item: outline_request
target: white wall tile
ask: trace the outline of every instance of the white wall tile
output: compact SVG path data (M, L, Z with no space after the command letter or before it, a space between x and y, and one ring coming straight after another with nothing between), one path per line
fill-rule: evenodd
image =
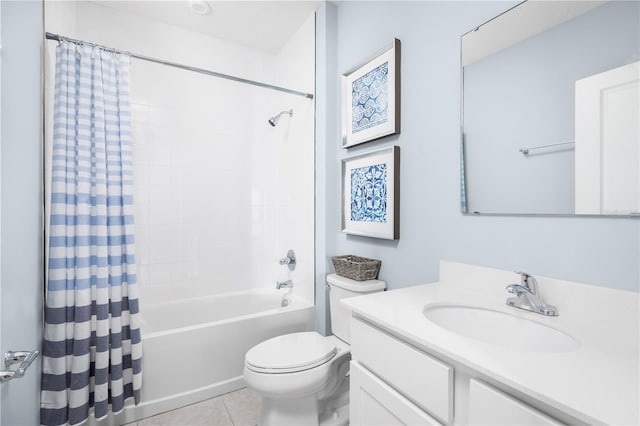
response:
M131 108L132 118L134 122L149 123L150 113L149 105L142 103L136 103L134 96L131 104Z
M149 276L149 269L148 265L143 265L138 262L137 265L137 272L138 284L143 288L149 285L150 285Z
M149 243L149 228L146 224L136 223L135 226L136 255L136 262L137 266L145 265L149 264L149 249L148 251Z
M173 168L169 166L165 165L157 165L153 164L149 166L149 183L160 185L168 185L172 183L176 182L178 176L177 174L178 172Z
M262 287L273 287L278 279L294 278L297 293L313 300L313 269L306 266L313 256L314 102L306 99L159 65L133 60L131 68L132 110L134 147L135 209L138 275L141 287L176 287L175 296L204 295ZM77 6L77 37L145 54L265 81L275 77L284 85L312 92L314 67L314 39L313 16L279 55L265 54L143 18L130 16L89 2ZM301 265L292 273L277 263L289 247L297 250ZM278 127L268 126L267 119L282 111L294 108L294 117L283 117Z
M170 283L173 281L171 275L173 268L173 264L167 263L156 263L148 265L149 275L149 283L152 285L160 285Z

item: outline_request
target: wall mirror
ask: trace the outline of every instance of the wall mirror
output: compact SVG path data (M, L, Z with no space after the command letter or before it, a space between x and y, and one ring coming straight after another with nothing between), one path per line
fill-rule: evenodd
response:
M640 1L525 1L462 36L461 48L462 80L462 141L461 145L462 211L469 214L590 215L640 216Z

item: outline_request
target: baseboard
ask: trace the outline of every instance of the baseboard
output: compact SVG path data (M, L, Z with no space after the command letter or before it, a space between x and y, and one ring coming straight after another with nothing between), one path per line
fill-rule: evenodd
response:
M239 376L228 380L192 390L149 401L144 401L137 405L129 404L118 414L114 414L110 413L108 417L99 421L92 417L89 418L85 425L90 426L113 426L124 425L130 423L199 402L219 396L245 387L246 385L242 376Z

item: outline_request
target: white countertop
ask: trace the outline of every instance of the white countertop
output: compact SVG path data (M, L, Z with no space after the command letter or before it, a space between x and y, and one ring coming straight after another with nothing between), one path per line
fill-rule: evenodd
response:
M560 315L556 317L548 317L506 306L505 301L509 295L503 286L516 281L517 275L507 272L442 262L440 282L347 299L341 301L353 309L354 315L360 316L417 346L455 361L586 423L623 424L640 425L639 356L639 340L638 293L621 291L545 278L538 278L541 293L546 302L558 306ZM481 342L452 333L428 321L423 314L424 306L433 303L451 303L484 307L542 323L566 332L580 342L579 349L566 353L528 352Z

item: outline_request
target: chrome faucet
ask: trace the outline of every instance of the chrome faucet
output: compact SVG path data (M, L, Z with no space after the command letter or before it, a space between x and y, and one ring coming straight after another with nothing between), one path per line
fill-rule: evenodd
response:
M295 269L296 263L296 257L295 253L291 248L287 253L286 257L280 259L279 262L280 265L287 265L288 269L292 271Z
M293 286L293 281L291 280L285 280L287 281L277 282L276 288L278 289L285 288L292 288Z
M548 316L559 316L557 308L544 302L539 292L537 281L534 277L524 272L515 272L521 275L521 284L509 284L505 289L510 293L517 295L506 299L506 304L510 306Z

